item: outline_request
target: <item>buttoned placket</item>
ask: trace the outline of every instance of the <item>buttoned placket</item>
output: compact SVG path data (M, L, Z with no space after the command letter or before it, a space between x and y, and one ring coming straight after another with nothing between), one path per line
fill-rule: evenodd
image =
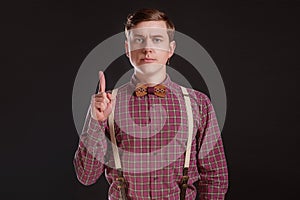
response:
M150 175L150 181L151 181L150 185L151 189L151 196L150 194L151 200L155 200L156 199L155 196L157 196L156 192L157 186L161 180L160 179L157 169L158 168L157 163L156 157L157 153L156 152L157 146L159 142L154 139L152 140L150 140L150 146L149 150L152 156L151 155L150 165L153 166L153 170L151 170ZM162 97L158 97L153 94L148 94L148 101L149 115L151 116L155 116L153 120L154 120L155 123L157 121L155 113L153 115L152 113L157 111L153 109L151 110L150 110L152 105L155 105L155 100L157 100L157 98L161 98ZM155 126L149 126L150 135L156 137L153 135L159 134L158 131L161 131L157 129L158 124L153 124L153 122L151 120L150 123L151 124Z

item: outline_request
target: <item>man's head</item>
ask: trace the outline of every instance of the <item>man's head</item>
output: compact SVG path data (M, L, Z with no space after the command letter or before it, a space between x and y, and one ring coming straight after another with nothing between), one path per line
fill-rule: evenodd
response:
M174 36L175 29L174 25L164 12L154 9L140 9L132 14L128 15L127 20L125 27L126 40L125 42L126 54L129 58L131 63L136 70L144 74L150 74L159 73L163 72L166 68L166 64L169 59L173 54L175 49L175 45Z

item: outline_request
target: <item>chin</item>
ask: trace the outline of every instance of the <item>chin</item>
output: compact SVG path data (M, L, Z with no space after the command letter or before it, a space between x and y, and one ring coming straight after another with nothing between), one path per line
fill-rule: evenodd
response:
M143 63L143 64L136 66L134 66L135 70L141 72L139 73L148 74L152 74L157 73L165 68L165 65L158 63Z

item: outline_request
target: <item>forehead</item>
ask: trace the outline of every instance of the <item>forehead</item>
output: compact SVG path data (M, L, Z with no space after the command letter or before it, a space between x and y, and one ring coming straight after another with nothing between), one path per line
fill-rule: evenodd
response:
M133 28L129 30L130 35L144 35L148 34L153 35L166 35L167 33L167 27L165 22L163 21L144 21L146 22L141 22L139 23Z
M167 29L167 26L165 21L144 21L142 22L141 22L136 25L135 26L133 29L144 28L148 28L146 27L151 28L149 27L154 28L163 28Z

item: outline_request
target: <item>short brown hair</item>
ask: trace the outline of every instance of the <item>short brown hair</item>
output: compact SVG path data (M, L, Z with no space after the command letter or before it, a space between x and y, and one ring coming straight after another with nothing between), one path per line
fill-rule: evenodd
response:
M165 21L166 25L169 30L168 31L168 35L171 42L172 40L173 42L174 38L175 27L173 23L165 13L156 9L142 8L132 13L127 16L127 20L125 24L125 31L127 36L128 30L129 30L136 26L139 23L145 21Z

